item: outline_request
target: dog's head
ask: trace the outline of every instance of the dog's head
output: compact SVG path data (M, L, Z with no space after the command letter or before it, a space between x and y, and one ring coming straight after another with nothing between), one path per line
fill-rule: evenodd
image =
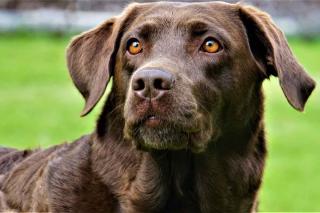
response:
M91 111L103 94L111 76L114 78L112 91L120 107L124 122L124 135L143 147L158 149L176 149L189 148L196 152L204 150L209 142L216 139L228 129L250 123L253 114L257 114L257 107L261 101L260 87L263 80L271 75L278 76L282 90L290 104L301 112L315 85L314 81L309 77L293 56L283 34L274 24L268 15L254 8L237 4L217 3L163 3L132 4L118 17L110 19L96 28L80 35L73 40L67 51L68 66L74 83L85 99L86 104L82 114L85 115Z

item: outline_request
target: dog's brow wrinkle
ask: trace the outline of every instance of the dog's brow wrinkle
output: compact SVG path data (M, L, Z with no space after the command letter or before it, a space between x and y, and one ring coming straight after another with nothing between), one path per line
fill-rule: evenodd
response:
M188 28L195 29L201 29L208 28L209 23L207 23L201 20L191 20L187 22L186 25Z
M148 35L149 35L156 32L158 29L158 25L154 22L148 22L150 23L146 23L142 25L137 28L139 36L143 37L144 38L148 37Z
M199 20L191 20L183 24L185 29L193 35L198 36L202 35L208 31L210 27L211 26L207 23L203 21Z
M157 26L157 22L153 21L148 21L144 22L144 23L137 26L136 28L139 30L143 29L144 28L150 27L151 28L156 28Z

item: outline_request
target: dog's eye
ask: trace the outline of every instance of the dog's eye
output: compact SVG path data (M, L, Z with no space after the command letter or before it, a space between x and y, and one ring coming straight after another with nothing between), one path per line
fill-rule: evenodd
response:
M201 48L202 51L210 53L214 53L218 52L221 48L219 42L212 38L207 38L202 45Z
M135 55L141 52L142 50L142 45L138 39L134 38L130 39L129 39L127 43L127 50L130 54Z

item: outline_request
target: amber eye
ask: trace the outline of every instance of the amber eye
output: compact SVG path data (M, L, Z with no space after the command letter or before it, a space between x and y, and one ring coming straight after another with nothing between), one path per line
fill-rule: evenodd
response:
M142 45L138 39L132 38L133 39L129 39L127 45L127 50L130 54L135 55L141 52L142 50Z
M215 53L217 52L221 49L220 45L215 39L211 38L207 38L204 42L201 47L201 50L209 53Z

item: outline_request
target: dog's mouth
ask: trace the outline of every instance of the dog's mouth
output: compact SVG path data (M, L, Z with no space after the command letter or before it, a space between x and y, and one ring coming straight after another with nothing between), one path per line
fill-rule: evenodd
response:
M155 149L160 150L173 150L190 149L195 152L199 152L204 151L211 136L212 130L211 125L204 122L209 119L204 119L204 116L199 113L195 113L186 115L168 114L164 115L151 110L150 110L142 116L137 116L131 115L131 118L126 119L124 132L127 139L132 140L136 147L145 150Z
M142 123L146 126L150 128L155 128L159 126L163 123L164 123L164 121L161 117L154 115L151 114L151 115L146 116Z

